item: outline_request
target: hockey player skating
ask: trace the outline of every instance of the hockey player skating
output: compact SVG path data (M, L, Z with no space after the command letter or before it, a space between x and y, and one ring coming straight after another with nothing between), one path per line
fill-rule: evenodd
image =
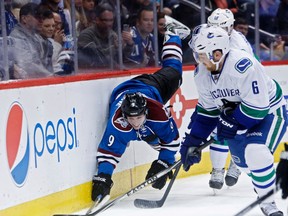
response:
M242 33L234 30L234 21L235 21L233 13L228 9L222 9L218 8L212 12L212 14L208 17L207 22L208 26L215 26L220 27L225 30L228 34L230 39L230 48L238 49L243 50L247 52L252 55L254 55L253 50L250 44ZM221 189L224 183L224 177L225 169L224 169L226 161L228 154L228 146L227 142L220 142L218 141L210 145L210 157L212 164L213 170L212 168L211 177L209 181L209 187L216 189ZM236 184L241 173L235 164L231 158L231 160L225 178L225 182L227 186L232 186Z
M229 35L222 28L210 26L212 27L201 28L199 32L193 39L192 44L196 59L199 64L195 71L195 81L199 96L197 107L197 111L190 126L191 130L186 135L180 149L181 159L185 170L189 170L189 167L195 163L199 163L201 159L201 152L196 150L191 154L187 154L188 148L200 146L203 141L207 139L211 132L217 127L217 136L219 141L227 141L234 162L251 177L252 183L259 197L265 194L275 187L275 174L273 154L285 132L287 125L286 104L282 94L282 91L278 83L267 76L264 67L251 55L243 50L230 49ZM264 214L270 216L281 216L284 214L277 207L274 201L274 197L272 196L259 205Z
M104 134L98 148L97 157L98 168L96 173L93 178L92 195L92 200L102 200L105 196L110 194L110 190L113 184L112 178L113 172L129 142L133 140L141 140L145 141L155 149L159 151L159 156L152 164L146 176L146 179L163 170L175 162L175 154L179 148L180 143L179 138L179 133L175 122L165 104L177 90L182 82L182 58L181 41L178 35L166 35L166 41L164 44L162 54L162 68L151 75L145 74L138 76L119 85L114 89L110 98L109 111L109 117ZM167 179L173 173L171 172L156 181L151 187L159 189L163 188Z

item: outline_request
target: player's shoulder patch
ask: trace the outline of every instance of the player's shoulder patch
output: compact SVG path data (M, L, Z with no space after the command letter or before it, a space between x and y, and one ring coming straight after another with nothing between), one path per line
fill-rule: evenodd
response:
M241 59L235 64L235 69L240 73L245 73L249 67L251 67L253 65L252 61L248 58L245 57Z
M119 107L112 118L112 123L113 127L117 129L118 130L123 131L127 131L125 132L132 130L132 128L130 124L126 121L122 115L122 113Z

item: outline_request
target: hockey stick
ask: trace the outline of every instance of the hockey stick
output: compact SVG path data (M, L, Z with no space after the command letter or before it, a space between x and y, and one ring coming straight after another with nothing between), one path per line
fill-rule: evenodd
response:
M280 188L278 185L273 189L271 190L266 194L260 197L256 200L250 204L246 207L236 214L233 216L242 216L244 215L251 210L257 205L264 201L265 200L269 197L276 193L277 193Z
M170 181L168 186L167 187L163 196L160 200L154 200L136 199L134 201L134 206L138 208L158 208L162 207L167 198L170 191L177 176L182 164L180 163L179 162L179 166L177 166L172 178Z
M179 164L179 166L177 166L173 176L168 185L163 196L160 200L154 200L136 199L134 201L134 206L140 208L158 208L162 207L167 198L175 180L177 176L182 164ZM202 150L209 145L215 141L213 138L211 139L199 147L198 150Z
M164 170L163 170L146 180L144 182L133 188L131 190L124 194L118 197L104 205L100 208L94 212L87 214L55 214L52 216L93 216L98 214L101 212L102 212L111 207L120 201L128 197L142 189L147 186L154 183L157 180L168 173L175 168L181 164L181 159L174 164L168 168Z
M110 195L106 195L101 201L102 195L99 195L88 210L87 211L85 215L89 215L91 213L95 210L97 209L95 208L100 208L102 206L106 203L107 203L110 198Z

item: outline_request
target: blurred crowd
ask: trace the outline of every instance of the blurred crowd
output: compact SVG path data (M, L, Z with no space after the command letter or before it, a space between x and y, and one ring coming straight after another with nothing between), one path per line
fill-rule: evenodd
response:
M192 29L201 23L201 16L199 8L185 5L179 0L73 0L4 0L1 16L0 39L0 70L2 78L9 72L8 79L21 79L68 75L77 72L93 72L135 68L152 67L161 65L161 52L165 29L165 17L170 16ZM259 57L260 61L277 60L288 60L287 50L288 36L288 0L259 0L260 42L260 52ZM235 18L234 29L243 33L255 49L255 31L253 27L255 23L255 0L205 0L207 18L215 8L229 8L233 13ZM184 64L195 64L192 53L186 41L182 41L184 54L183 58ZM201 0L188 0L194 5L201 5ZM2 28L3 24L7 28Z

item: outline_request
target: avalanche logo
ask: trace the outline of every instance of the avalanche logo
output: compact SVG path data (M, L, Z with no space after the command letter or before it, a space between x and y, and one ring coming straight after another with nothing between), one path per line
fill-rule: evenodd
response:
M15 102L10 108L7 121L6 130L6 146L8 163L11 176L15 184L19 187L23 186L25 182L27 176L29 164L30 148L28 128L28 123L24 111L19 103Z

